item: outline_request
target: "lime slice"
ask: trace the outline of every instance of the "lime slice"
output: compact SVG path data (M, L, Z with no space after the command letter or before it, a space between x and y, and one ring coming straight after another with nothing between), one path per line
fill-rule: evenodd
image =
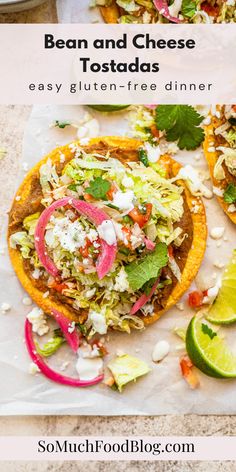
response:
M202 319L195 316L192 319L188 327L186 335L186 348L189 356L194 365L207 375L212 377L221 378L236 378L236 357L230 350L223 339L218 334L213 331L211 326Z
M89 105L87 106L97 111L104 112L113 112L120 111L129 107L131 105Z
M234 250L233 255L223 274L221 287L215 301L207 313L207 320L215 324L228 324L236 322L236 250Z

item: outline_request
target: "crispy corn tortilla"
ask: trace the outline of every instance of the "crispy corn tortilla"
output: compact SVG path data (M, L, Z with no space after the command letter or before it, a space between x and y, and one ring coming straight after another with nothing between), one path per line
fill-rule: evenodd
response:
M207 232L205 212L204 206L200 198L192 196L182 180L180 183L184 188L184 197L185 205L188 210L192 231L192 236L191 245L187 253L181 281L176 283L166 301L164 306L157 310L150 316L142 317L145 324L150 324L154 322L167 310L174 305L188 288L195 277L201 264L205 251ZM21 197L19 201L14 200L9 217L8 240L11 234L17 231L21 228L21 223L25 217L37 211L42 211L41 201L42 195L38 186L39 178L39 169L49 158L57 167L59 174L65 166L74 156L68 144L54 150L42 160L35 165L27 175L18 190L16 195ZM23 259L19 250L11 248L8 243L11 261L15 271L23 287L40 308L48 314L50 314L53 307L60 311L69 319L83 323L87 317L87 313L83 309L79 315L74 309L63 302L63 298L52 296L51 291L49 296L45 298L43 296L48 287L38 287L35 281L26 269L26 263ZM89 148L100 149L102 145L109 149L110 153L124 163L128 161L133 161L137 160L137 151L143 143L133 139L117 137L102 137L89 140ZM172 177L177 175L181 165L167 155L161 157L159 162L166 168L168 177ZM63 164L60 163L60 153L64 153L65 161ZM198 213L191 212L191 208L198 205Z
M225 190L231 182L235 184L236 178L229 173L226 169L226 179L219 181L214 177L214 168L220 154L220 152L216 150L210 153L208 149L213 147L215 148L221 145L225 144L223 138L216 136L214 132L215 129L222 124L218 118L211 116L211 123L205 127L205 138L203 146L204 152L208 165L211 177L212 182L214 186L219 188ZM236 212L232 213L228 212L228 208L230 204L224 201L223 197L216 196L219 203L227 215L234 224L236 224Z
M113 0L110 6L108 7L100 7L100 11L105 22L109 24L114 24L118 23L119 17L120 17L120 13L119 8L115 0Z

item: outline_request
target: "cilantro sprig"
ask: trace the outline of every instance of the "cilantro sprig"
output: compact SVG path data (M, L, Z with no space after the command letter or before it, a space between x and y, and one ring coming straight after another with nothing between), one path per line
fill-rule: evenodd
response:
M70 126L71 124L71 122L67 121L61 121L57 120L56 119L55 124L54 126L60 128L60 129L64 129L66 126Z
M156 279L160 273L161 268L165 267L167 265L168 261L167 245L163 243L158 243L154 251L138 261L135 261L127 265L126 265L125 269L130 287L135 291L139 290L142 287L151 279ZM149 289L151 288L146 286L145 289Z
M86 188L86 192L92 196L96 199L106 199L106 194L109 190L111 186L111 183L108 181L100 177L96 177L94 180L90 181L90 183L89 187Z
M216 336L217 336L217 333L212 330L207 324L202 323L201 328L203 333L209 336L211 340Z
M204 130L199 126L204 118L191 106L187 105L159 105L156 109L156 124L158 129L166 132L166 137L167 141L177 141L180 149L193 150L199 146L204 139Z
M183 0L181 10L182 15L187 18L192 18L195 14L197 10L197 2L193 0Z
M227 187L224 193L224 195L223 197L225 202L231 204L236 202L236 186L234 184L230 183Z

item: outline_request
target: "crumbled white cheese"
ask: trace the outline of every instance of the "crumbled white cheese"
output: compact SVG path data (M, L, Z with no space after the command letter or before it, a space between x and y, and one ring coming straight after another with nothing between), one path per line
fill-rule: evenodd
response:
M39 268L35 268L33 272L32 273L32 277L37 280L38 279L39 279L41 272Z
M96 292L96 287L94 287L94 288L86 290L86 292L84 294L85 298L89 299L93 297Z
M68 327L68 333L72 334L74 332L75 328L75 322L74 321L70 323Z
M227 209L229 213L232 213L236 212L236 208L235 204L231 204L227 207L229 208Z
M134 193L132 190L128 190L127 192L118 191L114 194L113 201L112 203L121 210L126 211L130 211L134 208L133 201L134 197Z
M61 153L60 154L60 163L64 163L65 161L65 154Z
M43 298L47 298L49 295L49 291L46 291L45 293L44 291Z
M18 201L22 200L21 199L21 196L16 196L15 200Z
M201 209L200 205L199 205L195 202L194 202L191 209L191 213L195 214L199 213L200 208Z
M80 144L85 146L89 144L90 140L90 138L89 137L85 137L85 138L80 139Z
M179 148L177 144L173 142L174 143L168 143L167 146L167 152L171 154L176 154L179 150Z
M40 370L37 365L33 362L32 361L29 365L29 369L28 370L29 374L34 375L40 372Z
M211 238L217 240L217 239L221 239L223 236L225 231L225 227L215 227L211 229L210 234Z
M176 302L176 307L181 311L185 310L184 309L184 304L182 302L178 302L177 304Z
M219 261L220 260L215 260L214 262L214 266L217 268L221 269L224 268L225 264L224 263Z
M97 228L98 233L101 239L102 239L109 245L114 245L116 242L116 234L114 226L112 221L110 220L104 220Z
M142 17L143 23L143 24L147 24L151 23L151 19L152 19L151 15L146 9L145 12L144 12Z
M131 245L134 250L136 248L142 244L143 240L142 236L140 235L131 234L130 239Z
M22 299L22 303L26 306L28 306L32 305L32 301L29 297L25 297Z
M122 267L119 272L115 279L114 291L123 292L129 289L129 285L128 281L127 274L123 267Z
M235 0L227 0L226 3L227 6L235 6L236 3Z
M179 172L177 178L185 180L192 194L195 195L200 194L207 198L212 198L212 192L204 185L200 179L197 171L192 166L188 165L182 167Z
M216 149L215 148L214 146L210 146L209 148L208 146L208 152L210 153L214 153Z
M154 311L154 307L153 303L149 302L151 303L146 303L141 309L142 312L144 316L153 315Z
M211 116L210 115L206 117L203 121L203 125L207 126L211 124Z
M27 162L22 162L22 167L23 171L27 172L29 168L29 166Z
M95 344L92 346L89 344L85 342L79 347L79 348L77 352L78 356L84 358L93 358L100 357L99 347Z
M3 314L4 314L9 311L11 310L11 305L8 303L5 302L1 304L1 310Z
M161 155L161 151L159 146L152 146L150 143L146 142L145 145L145 149L147 153L147 157L149 162L154 163L158 161Z
M224 190L218 187L214 186L213 187L213 192L216 196L221 197L223 197L224 193Z
M61 364L60 368L60 371L65 371L69 364L69 361L65 361Z
M89 325L91 325L94 331L100 334L106 334L107 332L107 328L105 314L101 313L102 312L99 313L93 310L89 310L87 322L85 322Z
M84 258L83 261L83 265L88 266L90 263L90 259L88 258Z
M54 223L53 228L46 231L45 236L45 240L48 246L53 248L57 246L58 243L65 249L72 253L77 249L84 246L86 239L87 235L82 226L80 222L77 220L73 222L67 217L61 218L54 218L50 220Z
M80 126L78 128L77 135L78 139L86 138L91 137L95 137L99 135L100 127L99 123L97 119L92 118L85 122Z
M103 366L103 362L102 358L97 357L95 358L85 358L79 357L76 363L76 369L78 373L79 377L80 380L84 380L87 381L91 380L95 378L99 375L102 370Z
M98 238L98 234L96 230L92 228L91 228L87 234L87 238L88 238L90 242L93 242L97 240Z
M152 354L152 358L153 362L158 362L164 359L168 354L170 350L170 346L168 342L164 340L160 340L162 341L157 342L155 346L154 347Z
M36 307L31 310L31 311L27 316L27 318L32 325L32 329L34 333L36 333L40 336L44 335L44 334L48 333L49 329L44 313L40 308Z
M125 177L122 180L122 185L126 188L132 188L134 186L134 182L132 178L127 176L123 176Z

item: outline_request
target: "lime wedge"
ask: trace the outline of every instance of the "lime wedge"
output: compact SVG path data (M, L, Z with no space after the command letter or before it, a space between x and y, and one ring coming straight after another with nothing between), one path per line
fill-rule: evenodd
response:
M89 105L87 106L97 111L104 112L113 112L120 111L129 107L131 105Z
M223 274L221 287L215 301L207 313L207 320L215 324L228 324L236 322L236 250L234 250L233 255Z
M212 326L204 320L195 316L192 319L188 327L186 335L186 348L189 356L194 365L207 375L212 377L221 378L236 378L236 357L230 350L223 339L218 334L213 331Z

